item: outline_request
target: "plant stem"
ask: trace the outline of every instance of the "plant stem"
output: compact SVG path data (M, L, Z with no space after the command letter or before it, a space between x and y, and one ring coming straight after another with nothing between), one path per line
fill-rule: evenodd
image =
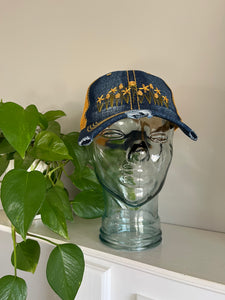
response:
M49 179L53 187L54 185L55 187L55 184L51 177L52 176L48 176ZM47 175L48 175L48 174L47 173Z
M48 175L48 177L51 182L53 186L55 186L55 182L53 181L51 177L53 173L57 171L58 170L59 170L57 174L56 175L56 182L57 180L57 179L61 178L62 171L64 168L64 167L68 162L69 161L65 161L65 162L60 164L55 167L54 165L54 161L52 165L53 167L53 169L49 171L48 169L46 175L47 177Z
M48 172L48 176L51 177L52 173L53 173L57 170L64 167L68 162L67 160L66 162L61 164L50 171Z
M70 178L70 176L66 171L63 165L62 169L66 177Z
M58 246L58 244L46 238L36 235L28 233L27 232L27 236L33 237L44 241L48 241L47 242L56 246Z
M14 252L14 275L17 276L17 263L16 248L16 233L15 228L12 224L11 229L13 242Z

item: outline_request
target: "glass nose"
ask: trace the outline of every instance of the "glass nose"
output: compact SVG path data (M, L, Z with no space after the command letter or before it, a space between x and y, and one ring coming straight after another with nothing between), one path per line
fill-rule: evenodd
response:
M129 149L128 147L127 157L128 161L135 163L136 162L146 161L149 160L150 156L149 152L148 147L145 141L136 141Z

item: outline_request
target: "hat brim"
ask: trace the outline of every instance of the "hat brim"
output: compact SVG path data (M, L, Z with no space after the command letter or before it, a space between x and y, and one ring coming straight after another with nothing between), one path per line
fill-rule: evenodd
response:
M164 107L160 107L159 111L156 106L155 109L149 110L143 109L145 110L137 110L139 111L133 110L125 111L117 115L115 115L99 124L95 124L91 129L84 128L80 133L79 137L78 142L80 146L86 146L92 143L93 139L102 131L117 121L118 121L125 118L132 118L137 119L148 116L147 117L149 118L154 116L162 118L167 120L179 127L188 137L195 141L198 139L198 138L195 132L178 118L176 114L172 111L168 111L166 108L164 112Z

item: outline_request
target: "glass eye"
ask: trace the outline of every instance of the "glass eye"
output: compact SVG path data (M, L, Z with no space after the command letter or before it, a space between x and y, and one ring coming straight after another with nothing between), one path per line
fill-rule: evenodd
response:
M124 137L124 133L122 131L115 129L106 129L101 133L101 137L108 138L106 139L114 140L123 139Z
M149 138L150 138L151 141L155 143L163 143L167 142L168 138L168 136L163 132L152 132Z

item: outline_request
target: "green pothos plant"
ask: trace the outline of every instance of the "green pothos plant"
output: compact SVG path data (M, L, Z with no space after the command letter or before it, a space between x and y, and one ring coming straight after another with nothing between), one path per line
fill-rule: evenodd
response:
M40 246L37 240L42 238L33 234L29 233L29 229L36 215L40 214L43 224L56 233L69 241L67 222L72 221L75 214L83 218L96 218L102 215L104 208L102 190L95 176L91 163L88 147L79 147L77 142L79 133L73 132L65 135L61 133L60 124L55 120L66 115L62 110L54 110L40 113L35 105L30 105L25 108L13 102L6 102L0 101L0 176L3 177L1 183L1 200L4 211L11 223L12 241L13 248L11 259L13 275L6 275L0 279L0 299L9 300L13 299L22 300L27 298L27 286L25 281L16 274L18 269L34 273L40 256ZM82 250L75 244L68 242L59 244L43 238L55 246L49 256L46 268L46 277L51 287L61 299L70 300L74 299L81 284L85 265ZM63 172L80 191L71 201L61 178ZM65 169L67 164L72 162L74 169L72 174L68 175ZM8 165L11 160L13 167L9 170ZM18 242L18 236L22 236L22 242Z

